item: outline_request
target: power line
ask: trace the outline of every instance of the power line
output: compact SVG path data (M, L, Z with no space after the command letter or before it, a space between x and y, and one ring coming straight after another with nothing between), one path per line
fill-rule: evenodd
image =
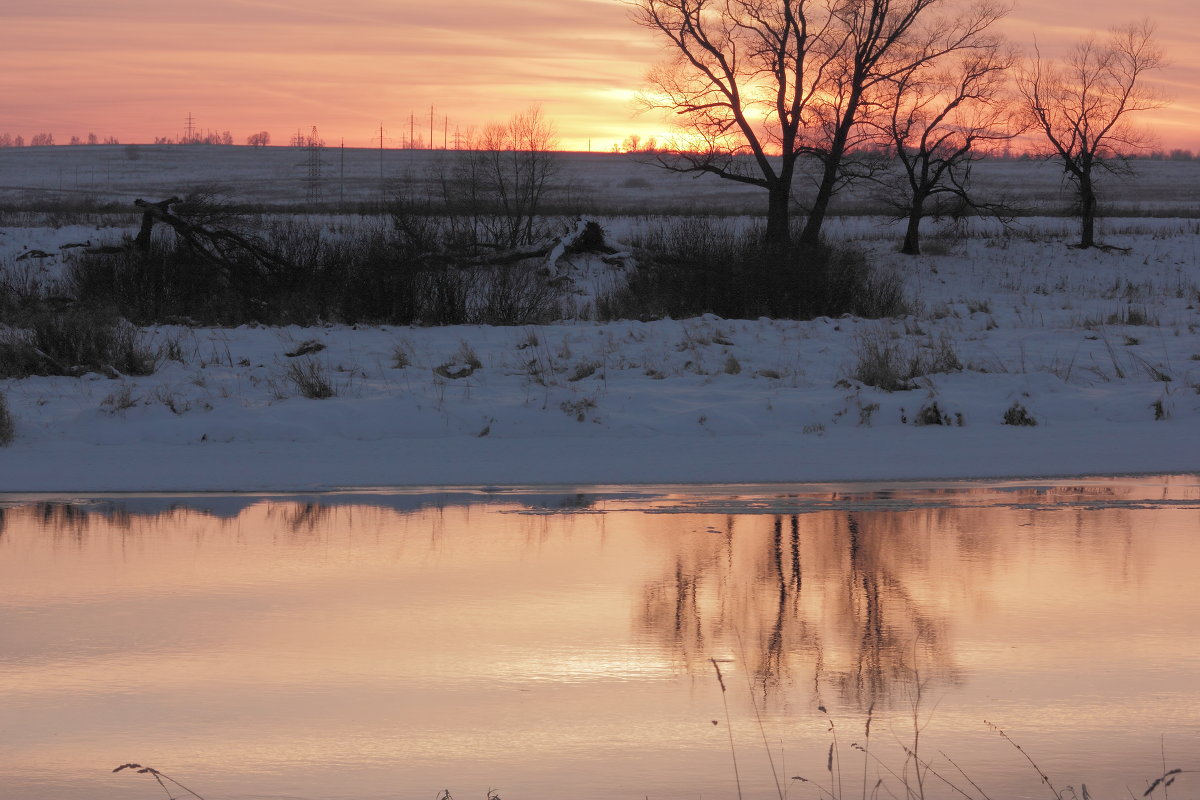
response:
M307 142L308 158L308 199L310 203L320 202L322 192L321 179L322 161L321 152L325 143L319 137L317 128L314 124Z

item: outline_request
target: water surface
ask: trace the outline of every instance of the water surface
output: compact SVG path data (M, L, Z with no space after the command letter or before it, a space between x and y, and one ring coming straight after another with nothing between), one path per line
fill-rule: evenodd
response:
M1084 783L1096 798L1138 795L1165 767L1200 768L1200 588L1200 481L1190 476L1043 483L649 488L374 492L297 496L10 498L0 513L0 795L9 800L164 797L148 776L110 770L129 760L159 768L211 800L219 798L433 798L444 788L461 800L495 790L504 798L728 798L777 796L772 767L788 797L860 797L878 781L899 797L916 720L926 797L960 797L937 774L979 797L959 768L992 797L1046 797L1037 773L996 727L1028 751L1059 789Z

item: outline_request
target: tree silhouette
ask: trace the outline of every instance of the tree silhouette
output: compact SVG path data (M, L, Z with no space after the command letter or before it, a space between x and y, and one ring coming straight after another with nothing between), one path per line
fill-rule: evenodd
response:
M1077 188L1081 226L1079 248L1095 247L1095 219L1097 215L1097 172L1126 173L1131 171L1125 156L1150 144L1150 134L1130 126L1128 118L1133 113L1160 108L1168 102L1161 92L1144 84L1146 73L1165 67L1165 56L1154 40L1154 27L1147 19L1112 29L1103 42L1090 35L1077 43L1061 63L1047 62L1035 47L1035 57L1020 75L1019 88L1030 122L1046 139L1049 147L1048 158L1060 160L1067 177Z
M652 92L645 101L650 107L670 110L679 116L692 139L659 164L678 171L704 173L766 189L768 197L766 240L781 246L791 245L790 205L801 156L816 160L815 192L800 239L803 245L817 245L833 194L855 176L847 167L847 155L871 135L861 127L881 87L906 71L967 47L972 39L1003 15L1005 7L991 1L954 9L950 0L848 0L831 4L817 0L632 0L634 21L665 39L674 51L674 59L649 73ZM949 13L934 19L933 12L944 7Z

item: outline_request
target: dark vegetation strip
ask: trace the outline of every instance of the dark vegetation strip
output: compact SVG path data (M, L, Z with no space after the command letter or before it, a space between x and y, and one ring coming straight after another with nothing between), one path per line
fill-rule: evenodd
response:
M150 374L165 355L151 350L139 326L166 324L234 326L244 324L526 325L548 323L567 317L572 281L545 269L545 248L565 226L560 219L538 217L534 245L500 247L487 234L512 222L481 212L432 214L411 205L394 205L386 222L339 227L314 222L253 217L203 196L180 202L168 221L137 241L128 237L62 251L65 267L61 277L48 281L26 263L0 263L0 377L102 373L112 376ZM589 314L599 320L678 318L710 313L729 318L807 318L848 314L874 318L904 313L907 307L898 279L878 275L863 252L847 247L781 247L764 244L760 230L740 230L729 221L708 217L687 217L659 223L634 242L634 261L606 295L597 298ZM597 226L570 245L578 251L607 252L604 232ZM202 232L221 232L220 237L195 237L179 225L185 217Z

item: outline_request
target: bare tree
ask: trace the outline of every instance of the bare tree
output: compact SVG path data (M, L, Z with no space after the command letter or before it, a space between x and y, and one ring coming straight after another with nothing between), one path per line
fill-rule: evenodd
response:
M933 8L951 5L951 0L630 0L635 21L666 39L675 57L650 73L653 92L647 104L676 112L695 141L659 163L676 171L705 173L763 188L768 194L766 240L784 246L790 244L790 206L799 157L811 156L819 163L815 192L800 239L803 244L817 244L832 196L846 181L845 158L880 85L918 64L929 63L957 49L1004 14L1002 6L985 2L940 19L930 19Z
M902 199L897 208L908 220L901 253L920 254L920 225L929 203L947 200L986 213L1003 214L1003 203L979 201L969 189L972 165L998 143L1009 141L1022 130L1008 96L1008 73L1017 60L1017 52L1005 44L1001 37L982 33L970 45L948 64L924 64L895 76L886 104L891 110L883 125L900 169L898 183L892 187Z
M560 164L556 154L557 140L553 125L544 118L539 108L533 107L506 122L487 125L478 139L470 143L469 150L459 151L442 177L444 199L451 210L464 214L470 228L469 235L475 245L510 248L533 244L537 237L537 222Z
M1160 108L1168 102L1160 91L1143 83L1148 72L1165 67L1165 58L1154 38L1154 26L1148 19L1114 28L1102 43L1092 35L1078 42L1061 63L1046 62L1035 47L1035 57L1020 75L1019 89L1032 125L1044 135L1049 145L1048 158L1060 160L1065 173L1078 192L1081 225L1080 248L1095 247L1095 220L1097 213L1096 172L1128 173L1130 169L1124 155L1147 146L1151 140L1149 133L1132 126L1127 118L1133 113Z

